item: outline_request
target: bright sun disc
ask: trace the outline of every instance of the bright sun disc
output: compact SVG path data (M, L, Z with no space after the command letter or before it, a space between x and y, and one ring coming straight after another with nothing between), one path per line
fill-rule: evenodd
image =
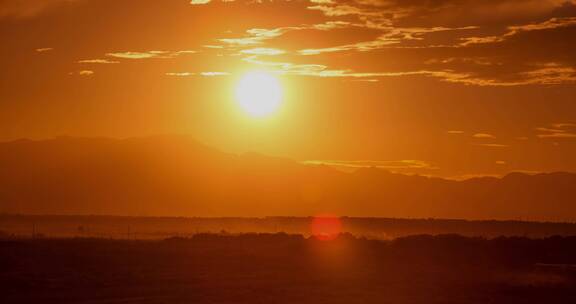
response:
M236 89L236 98L243 110L253 117L261 117L269 115L278 110L282 100L282 89L279 80L270 73L258 71L259 72L250 72L244 75L240 80Z

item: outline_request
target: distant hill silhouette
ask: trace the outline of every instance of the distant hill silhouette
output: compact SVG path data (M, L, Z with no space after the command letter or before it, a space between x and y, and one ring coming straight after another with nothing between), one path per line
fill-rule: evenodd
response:
M323 165L304 165L290 159L274 158L252 153L240 155L228 154L201 144L186 136L153 136L149 137L123 139L62 137L43 141L22 140L0 143L0 212L46 214L91 214L225 216L306 215L328 212L352 216L521 219L530 220L572 220L576 218L576 174L561 172L531 175L520 173L511 173L502 178L484 177L461 181L397 174L374 168L360 169L352 173L345 173Z

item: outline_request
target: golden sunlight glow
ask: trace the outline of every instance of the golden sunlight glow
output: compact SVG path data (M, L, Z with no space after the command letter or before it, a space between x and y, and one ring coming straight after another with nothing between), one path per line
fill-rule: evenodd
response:
M282 101L282 88L280 82L275 76L270 73L261 71L253 71L243 75L236 87L236 100L244 111L251 116L256 117L262 117L270 115L278 110Z

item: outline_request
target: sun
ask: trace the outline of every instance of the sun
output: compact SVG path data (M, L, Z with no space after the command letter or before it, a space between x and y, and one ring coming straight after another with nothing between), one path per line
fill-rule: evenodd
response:
M253 117L266 117L276 112L280 107L282 100L282 88L280 82L277 77L270 73L262 71L253 71L247 73L242 76L237 85L235 93L236 99L242 109L249 115Z

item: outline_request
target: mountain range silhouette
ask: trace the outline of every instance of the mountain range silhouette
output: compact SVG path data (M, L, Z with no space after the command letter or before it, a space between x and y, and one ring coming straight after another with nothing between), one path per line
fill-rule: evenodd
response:
M501 178L481 177L460 181L431 177L397 174L375 168L362 168L350 173L340 171L325 165L306 165L290 159L270 157L254 153L236 154L226 153L204 145L187 136L151 136L125 139L63 137L47 140L22 140L0 143L0 212L28 214L89 214L181 216L257 216L280 215L301 216L327 213L350 216L430 218L508 219L570 221L576 218L576 174L563 172L545 173L532 175L513 172Z

